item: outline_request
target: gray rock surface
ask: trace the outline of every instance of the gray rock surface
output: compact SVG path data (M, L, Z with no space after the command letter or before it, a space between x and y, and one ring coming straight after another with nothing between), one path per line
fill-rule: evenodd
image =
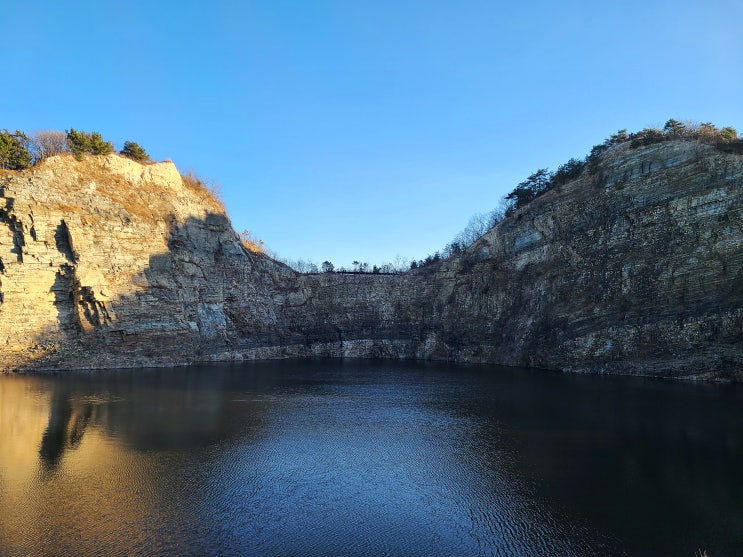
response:
M604 154L597 172L550 191L496 226L458 257L402 275L342 274L299 275L283 265L244 248L219 203L205 191L183 181L172 163L145 165L114 155L76 161L67 155L50 159L28 171L0 173L0 367L4 369L50 369L188 364L192 362L311 356L413 358L531 366L570 371L736 380L743 379L743 158L689 141L671 141L633 150L623 144Z

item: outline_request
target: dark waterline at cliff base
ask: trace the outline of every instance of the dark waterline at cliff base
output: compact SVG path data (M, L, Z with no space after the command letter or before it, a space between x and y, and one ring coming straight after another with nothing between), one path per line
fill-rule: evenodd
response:
M740 385L699 385L620 377L580 376L493 367L456 367L442 364L321 361L292 361L244 365L71 374L54 377L0 376L0 555L117 554L160 555L608 555L692 555L702 547L713 557L740 555L743 546L743 389Z

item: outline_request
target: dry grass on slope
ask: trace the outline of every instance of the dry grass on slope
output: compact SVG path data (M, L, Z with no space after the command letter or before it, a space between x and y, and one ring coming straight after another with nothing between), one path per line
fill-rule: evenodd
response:
M217 182L213 180L207 180L190 170L181 175L184 185L191 191L204 200L209 199L220 208L222 212L226 213L226 208L221 196L221 188Z
M173 212L174 206L183 209L190 207L205 212L226 214L225 206L219 197L218 188L214 182L208 182L192 172L180 175L172 162L154 163L141 163L119 155L93 156L86 155L82 160L77 160L71 155L65 154L46 159L31 169L19 172L8 171L9 175L39 176L47 190L55 190L56 206L63 205L68 212L79 213L90 211L91 203L99 203L98 210L103 208L100 204L110 203L123 209L131 215L147 219L157 218Z
M264 242L249 231L245 230L240 233L240 239L243 246L249 251L253 253L262 255L266 254L266 250Z

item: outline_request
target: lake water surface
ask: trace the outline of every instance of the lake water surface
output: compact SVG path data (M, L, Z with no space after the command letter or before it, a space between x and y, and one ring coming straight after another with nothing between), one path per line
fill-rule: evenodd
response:
M743 389L739 386L704 385L617 377L577 376L510 368L357 361L293 361L230 366L72 373L55 376L0 376L0 555L320 555L693 556L700 547L712 557L743 555Z

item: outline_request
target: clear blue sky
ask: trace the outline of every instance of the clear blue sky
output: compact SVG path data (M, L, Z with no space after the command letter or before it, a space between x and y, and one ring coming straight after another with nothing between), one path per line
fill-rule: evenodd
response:
M250 229L281 256L347 264L356 259L380 264L400 255L419 259L445 245L474 214L495 208L504 194L539 167L555 168L573 156L582 156L620 127L633 131L674 118L743 127L743 4L740 0L609 2L458 0L131 1L121 2L4 1L0 16L4 50L0 96L0 128L97 130L120 147L124 140L138 141L156 160L171 158L182 171L190 169L219 183L235 229Z

